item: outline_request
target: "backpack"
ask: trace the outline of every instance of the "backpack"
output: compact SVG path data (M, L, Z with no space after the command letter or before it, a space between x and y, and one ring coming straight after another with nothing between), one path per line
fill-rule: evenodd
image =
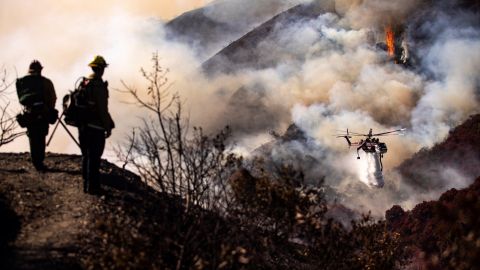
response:
M89 81L86 77L81 77L78 81L82 80L75 89L75 90L64 96L63 100L64 118L65 123L72 126L79 127L86 124L90 118L91 112L91 106L89 102L89 91L91 91L89 85Z
M20 104L27 107L33 107L36 105L43 105L44 101L43 88L43 78L40 76L36 76L28 75L24 77L17 79L16 84L16 89Z

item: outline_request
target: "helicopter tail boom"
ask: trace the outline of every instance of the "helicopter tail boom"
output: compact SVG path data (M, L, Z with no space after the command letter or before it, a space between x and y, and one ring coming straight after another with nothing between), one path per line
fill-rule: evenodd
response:
M350 148L352 145L352 144L349 138L351 137L348 136L344 136L344 137L346 140Z

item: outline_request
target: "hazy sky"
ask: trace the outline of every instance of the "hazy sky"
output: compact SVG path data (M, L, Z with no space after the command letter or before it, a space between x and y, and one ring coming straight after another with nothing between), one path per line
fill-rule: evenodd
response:
M25 74L32 59L39 59L44 67L43 74L53 81L59 99L71 88L78 77L88 75L90 71L87 64L97 53L104 56L111 65L104 77L110 81L111 88L120 87L120 78L132 83L140 76L139 69L149 65L151 53L157 50L165 52L165 42L162 41L161 24L149 18L167 21L184 12L203 6L212 0L82 0L0 0L0 43L3 47L0 51L0 70L6 69L9 75L8 81ZM72 145L68 137L61 129L48 151L65 152L77 151L76 147ZM1 148L1 151L21 151L29 148L25 138L21 138L14 143ZM129 124L123 123L116 131L115 136L121 137L120 127L128 128ZM121 113L112 105L113 114L117 118L122 118ZM20 110L18 103L14 102L11 107L14 113ZM16 100L15 91L11 91L10 100ZM119 101L112 92L112 104ZM178 62L179 56L171 56Z
M102 12L109 12L114 7L121 9L126 9L130 12L137 15L157 17L168 20L185 12L203 6L213 0L105 0L99 1L85 0L81 1L73 0L24 0L20 1L14 0L2 0L0 3L0 28L4 27L6 21L13 20L20 15L26 15L30 14L33 17L37 16L32 12L49 12L49 10L68 10L72 11L77 10L88 10L96 14L102 14Z

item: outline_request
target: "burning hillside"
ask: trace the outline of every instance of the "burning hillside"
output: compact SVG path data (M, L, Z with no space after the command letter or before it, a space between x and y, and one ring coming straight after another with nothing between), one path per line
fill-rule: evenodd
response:
M373 1L354 3L350 1L314 1L290 9L276 16L229 45L202 65L212 81L231 80L235 82L230 90L222 89L222 96L236 107L225 108L224 113L216 122L230 124L239 135L239 142L255 145L250 150L266 142L261 129L281 131L293 122L311 139L308 145L299 140L281 144L270 153L273 160L288 160L295 165L299 153L318 161L309 168L309 162L298 162L306 167L307 175L324 176L327 184L354 198L358 195L357 184L358 180L368 183L363 172L368 165L354 160L343 144L331 137L335 129L365 131L371 128L375 130L392 130L404 127L409 130L404 137L384 139L389 149L385 156L385 180L387 188L405 182L390 171L423 147L428 148L444 139L451 129L478 111L476 94L479 86L477 80L480 59L468 52L480 48L478 37L480 30L476 18L478 5L471 1L423 1L393 2L383 5ZM315 177L306 177L306 183L316 183ZM465 63L458 59L472 59Z
M147 66L150 51L158 51L163 65L169 70L168 79L183 100L193 126L201 126L206 133L214 133L228 125L233 132L227 147L231 152L244 155L247 160L253 156L254 151L271 140L270 132L282 133L293 123L309 140L290 140L274 145L267 156L271 159L303 166L305 184L316 185L321 179L342 197L355 198L350 201L368 212L373 200L364 202L362 194L371 192L368 168L383 167L385 191L412 181L398 176L392 170L421 149L428 149L445 138L450 130L478 111L480 57L473 53L480 48L478 17L478 5L475 1L453 0L433 1L419 0L379 2L374 0L362 1L337 0L293 1L258 1L247 4L242 0L220 1L178 17L158 30L158 21L140 21L130 13L115 12L110 16L102 16L102 21L84 26L81 22L91 22L89 14L75 11L67 14L78 17L69 21L68 29L94 29L98 31L79 31L84 40L98 40L89 48L70 48L59 57L46 53L52 47L64 48L64 40L71 40L77 33L65 33L72 36L55 39L35 48L18 48L22 44L33 44L35 40L42 40L40 33L27 31L31 25L24 25L4 31L5 44L13 44L0 53L6 59L23 59L25 50L51 60L45 68L51 70L58 96L63 95L75 79L87 72L76 67L87 68L82 57L94 51L106 52L105 57L112 60L112 68L105 74L114 89L121 88L121 81L131 82L137 90L147 88L136 76L138 68ZM386 138L382 141L388 148L381 165L365 162L366 158L356 159L343 140L332 136L338 130L350 129L358 132L394 130L407 127L406 136ZM113 119L123 119L112 139L112 146L120 142L146 113L133 107L125 108L124 102L131 103L131 98L112 90L111 105ZM66 136L57 136L52 151L78 151ZM53 29L52 17L39 14L37 20L18 20L24 22L36 21L44 29ZM197 45L211 50L218 45L221 49L208 60L198 56ZM21 138L4 151L24 149L28 144ZM385 206L398 199L386 191L382 198ZM415 201L418 194L414 193L402 201ZM424 180L426 190L435 184ZM447 173L462 174L455 169ZM111 147L107 154L114 156Z

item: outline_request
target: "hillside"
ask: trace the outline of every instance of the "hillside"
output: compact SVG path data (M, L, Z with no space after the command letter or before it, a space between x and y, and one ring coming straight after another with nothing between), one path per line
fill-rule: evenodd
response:
M390 231L399 233L403 244L411 257L410 262L412 269L480 269L480 219L478 214L480 210L480 146L480 114L472 116L463 123L451 131L447 138L430 149L424 149L403 163L398 169L407 185L414 187L416 193L443 192L437 201L425 201L417 205L410 211L405 211L398 205L394 206L386 212L386 223ZM451 188L453 186L466 188L461 189Z
M288 1L268 0L259 0L251 5L246 5L240 0L222 0L215 1L201 8L187 12L171 20L165 25L167 32L167 37L191 45L202 57L207 56L209 57L229 44L232 40L236 40L260 24L286 9L291 5Z
M138 221L135 217L150 210L154 213L171 211L154 192L143 186L135 175L123 171L109 163L103 162L104 184L104 195L100 197L85 195L81 190L81 174L80 170L81 158L77 156L57 155L49 154L46 161L49 171L44 174L37 173L30 164L28 154L2 154L0 164L0 192L5 208L10 214L10 222L1 226L14 240L10 248L10 254L2 258L3 269L78 269L93 266L108 267L114 256L122 256L121 245L128 245L128 242L123 243L121 238L114 244L110 243L110 238L125 234L122 239L129 241L131 237L146 240L140 230L145 230L145 225ZM140 208L140 204L149 200L150 204ZM133 263L141 261L143 257L137 257ZM126 261L114 263L130 263ZM122 227L129 224L128 228ZM108 231L111 229L119 231Z
M142 184L137 176L102 160L103 190L101 197L84 194L81 187L80 157L54 154L47 154L46 163L49 170L43 174L36 172L30 164L28 154L12 154L2 153L0 161L0 212L2 235L0 242L1 255L0 262L0 269L174 269L178 265L185 269L198 263L208 263L213 258L222 257L230 259L224 265L237 265L245 252L239 252L226 256L221 253L237 249L236 243L248 248L248 242L259 243L249 239L248 235L237 233L233 235L234 228L227 228L224 221L214 214L203 211L194 212L188 217L179 199L158 193Z
M463 190L452 189L444 193L439 200L420 203L410 211L405 211L398 205L385 212L385 221L375 221L368 217L349 223L348 219L356 214L340 204L328 205L324 188L314 189L303 187L301 181L305 176L294 167L278 167L278 171L272 175L263 168L239 169L227 179L233 191L234 200L230 202L229 216L199 208L186 209L181 198L157 192L143 183L139 177L106 161L102 161L103 191L99 197L81 193L80 156L47 154L46 164L49 170L44 174L34 171L27 154L1 153L0 158L0 213L2 233L0 239L0 269L95 269L99 268L144 269L210 269L214 268L239 269L316 269L320 266L326 269L387 269L407 267L407 269L476 269L480 252L480 226L478 214L480 210L480 178ZM458 170L477 173L470 163L465 149L478 154L478 128L480 124L480 115L475 115L453 130L445 142L416 154L402 168L426 162L455 162ZM274 135L278 141L259 147L258 152L269 152L275 144L309 140L293 124L283 136ZM442 176L449 183L459 182L458 175L451 174ZM425 188L436 189L436 178L423 178L429 183Z
M480 115L474 115L451 131L447 138L430 149L423 149L401 164L398 169L404 177L406 183L415 187L423 191L445 190L450 188L451 185L456 183L450 180L452 175L458 175L458 180L457 184L467 185L480 175Z
M208 54L209 51L217 49L217 47L221 47L222 42L233 35L233 37L240 32L241 34L241 29L237 29L232 25L223 22L219 22L209 17L205 16L204 9L197 9L181 15L168 22L165 26L167 31L167 37L193 46L202 54Z
M399 206L395 206L386 212L386 221L389 229L400 234L403 244L407 247L412 258L411 263L413 269L480 269L480 216L480 177L475 182L467 188L459 190L453 189L446 192L436 201L423 202L410 211L405 211Z
M301 4L279 14L267 21L233 42L202 64L207 73L212 74L220 71L228 73L247 68L258 68L256 69L271 67L282 62L282 58L295 58L294 53L287 48L283 48L280 42L277 47L269 46L262 46L262 42L268 41L274 44L276 43L271 41L281 37L278 36L284 30L303 22L314 19L319 15L332 9L315 3L313 4Z
M0 268L5 269L238 269L318 269L318 265L336 269L350 269L366 265L393 265L397 240L383 230L383 226L371 222L359 223L350 231L345 230L341 224L323 218L324 208L320 197L316 201L314 192L299 193L285 185L273 184L266 178L254 178L243 170L233 175L232 181L238 183L246 180L254 184L253 191L240 196L242 203L235 208L236 216L225 219L214 213L199 209L185 209L180 199L158 193L142 184L136 176L104 161L102 167L104 190L101 196L84 195L81 191L80 160L78 156L47 154L46 165L51 169L43 174L39 174L30 166L28 154L9 154L3 153L0 162L0 217L2 221L2 228ZM387 250L391 256L375 257L376 251ZM346 257L341 261L337 261L338 256Z

